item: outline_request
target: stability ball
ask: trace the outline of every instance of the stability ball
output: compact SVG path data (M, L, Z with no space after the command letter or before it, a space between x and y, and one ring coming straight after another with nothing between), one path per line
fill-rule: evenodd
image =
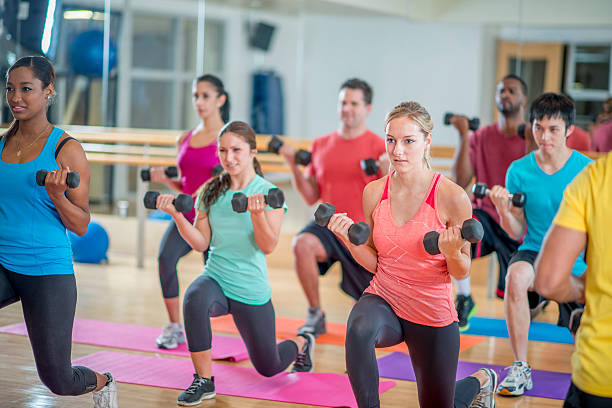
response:
M70 49L70 62L72 69L77 75L81 75L93 77L101 77L103 73L104 37L103 31L97 30L90 30L81 33L74 39ZM117 52L115 46L111 39L109 46L109 71L113 69L116 64L117 56Z
M83 236L79 236L69 231L69 236L72 248L74 262L89 263L100 263L108 260L107 256L107 252L109 245L109 238L105 229L99 224L97 222L91 221L87 231Z

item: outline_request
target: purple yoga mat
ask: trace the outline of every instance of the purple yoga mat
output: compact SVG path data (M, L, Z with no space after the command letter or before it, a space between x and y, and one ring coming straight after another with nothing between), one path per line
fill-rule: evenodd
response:
M538 370L532 370L532 375L533 387L530 391L526 391L525 394L530 396L555 399L564 399L571 382L571 374L557 372ZM381 377L412 381L416 380L411 360L409 355L401 352L395 352L378 359L379 374ZM496 371L499 376L500 381L504 378L508 371L503 366L470 362L459 361L458 365L456 378L461 379L470 375L480 368L490 368Z
M159 349L154 342L161 332L161 328L156 328L112 322L75 318L73 328L72 342L77 343L148 352L171 355L189 357L190 355L186 344L182 344L172 350ZM212 359L219 360L241 361L249 357L244 343L240 337L235 337L219 335L213 335L212 344ZM24 323L0 327L0 333L7 333L27 336L27 331Z
M212 364L212 372L215 377L215 388L217 394L329 407L357 407L348 378L344 375L329 373L290 373L284 372L268 378L261 376L253 368L224 364ZM177 359L104 351L73 360L73 364L85 366L100 372L110 371L118 382L183 390L192 383L194 369L190 360ZM394 381L381 381L379 387L381 393L396 385Z

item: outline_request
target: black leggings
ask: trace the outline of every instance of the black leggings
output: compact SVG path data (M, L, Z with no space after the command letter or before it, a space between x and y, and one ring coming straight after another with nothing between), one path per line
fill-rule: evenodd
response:
M587 393L583 391L572 382L565 398L563 408L608 408L612 406L612 398L608 397L602 397Z
M79 366L71 367L71 350L72 330L77 298L75 278L73 274L61 275L30 276L14 273L0 265L0 308L21 299L24 318L40 379L53 393L60 395L79 395L92 391L97 385L96 373L88 368Z
M292 340L284 341L277 345L275 334L275 315L271 300L262 305L249 305L227 298L218 283L208 276L201 275L191 283L185 294L183 308L186 334L190 352L198 352L211 349L212 335L210 317L231 314L241 336L245 343L250 359L258 373L268 378L284 370L296 359L298 352L298 345Z
M360 408L371 408L380 407L379 394L379 375L375 352L375 347L389 347L405 341L409 350L416 378L420 406L441 408L458 407L468 407L481 388L478 381L475 377L468 377L455 383L459 349L459 334L457 322L444 327L433 327L416 324L397 317L387 302L377 295L365 293L351 310L347 326L346 343L346 366L355 397Z

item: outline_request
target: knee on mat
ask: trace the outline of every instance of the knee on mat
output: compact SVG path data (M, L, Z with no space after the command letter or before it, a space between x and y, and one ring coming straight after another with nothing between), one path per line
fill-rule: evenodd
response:
M265 377L271 377L275 375L280 372L276 368L268 366L263 366L255 364L254 365L254 366L257 372L261 375Z

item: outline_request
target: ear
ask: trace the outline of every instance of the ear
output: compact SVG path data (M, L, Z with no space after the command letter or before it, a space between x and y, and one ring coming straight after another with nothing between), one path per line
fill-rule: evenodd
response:
M372 109L372 105L371 104L367 104L369 105L366 105L366 111L368 115L370 114Z
M566 133L566 139L572 134L575 129L575 125L571 125L567 128Z
M44 92L45 99L51 99L55 93L54 86L53 84L49 84L44 90L43 92Z
M431 142L433 137L431 133L428 133L426 136L425 141L427 148L430 148Z
M219 107L220 108L224 105L226 104L227 98L225 94L221 94L223 95L218 96L217 100L217 104Z

